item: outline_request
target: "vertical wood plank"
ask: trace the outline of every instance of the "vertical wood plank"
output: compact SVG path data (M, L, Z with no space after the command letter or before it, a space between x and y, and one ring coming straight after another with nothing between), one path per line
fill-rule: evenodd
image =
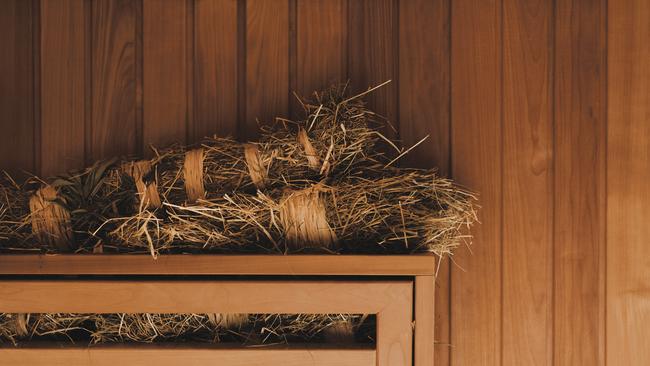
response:
M34 86L33 39L34 11L31 1L14 0L0 1L0 46L4 51L0 58L0 132L0 169L22 176L21 171L35 172L36 167L34 137L36 125L34 110Z
M378 85L389 79L393 82L374 92L367 97L369 109L389 119L394 128L382 131L391 138L397 137L399 129L397 100L398 82L398 29L397 25L398 17L397 1L391 0L349 0L348 27L348 71L353 92L365 91L368 87Z
M85 25L84 0L62 0L60 1L42 1L40 10L41 18L41 127L41 175L48 176L62 173L68 170L83 167L85 154L84 144L85 134L85 34L83 30Z
M452 173L457 182L481 193L480 225L472 229L473 239L472 252L460 250L455 257L458 266L452 266L452 351L451 360L453 365L481 365L488 366L501 364L501 296L502 292L501 271L501 254L502 160L501 59L501 0L476 1L466 0L454 0L452 4L451 34L452 38L451 110L452 120Z
M411 146L427 135L428 139L404 157L404 166L429 168L438 167L442 175L449 175L450 114L450 45L449 20L450 0L434 1L416 0L414 1L401 1L399 11L399 105L400 137L406 146Z
M445 362L434 361L434 355L435 324L436 318L434 305L435 303L434 291L436 278L432 276L415 276L415 319L414 342L414 362L416 366L448 365L448 358Z
M648 41L650 37L650 3L643 0L608 1L608 115L607 158L607 329L606 349L607 365L629 365L638 366L650 364L650 349L648 345L648 331L650 323L650 229L648 222L650 215L650 47Z
M95 160L119 155L136 153L139 149L136 103L136 67L136 17L139 4L138 0L97 0L92 3L92 119L91 158Z
M605 67L606 41L604 37L606 12L605 1L576 1L556 2L555 111L555 224L554 237L555 245L554 356L556 365L604 365L604 268L605 230L605 162L606 110Z
M215 134L223 136L236 136L238 109L237 105L238 87L237 82L238 64L245 60L238 60L237 53L237 0L198 0L195 4L195 25L194 98L194 115L195 119L190 135L190 139L195 141L203 137Z
M450 168L450 1L446 0L433 2L421 0L399 2L399 106L400 136L405 146L411 146L428 134L428 139L404 157L402 164L409 167L438 168L441 175L449 176ZM450 262L446 259L440 263L436 280L435 313L435 339L437 343L435 355L435 365L448 365L450 352Z
M502 365L553 365L552 341L553 321L553 171L552 164L553 148L552 89L550 85L552 66L551 29L553 9L551 1L503 0L503 168L502 260L503 264L502 315L503 336L502 343Z
M296 92L301 96L310 96L315 90L321 90L332 84L347 81L347 0L297 0L297 59Z
M246 118L244 127L241 131L244 139L254 138L257 134L258 121L262 123L268 123L273 121L275 117L287 117L289 109L289 17L289 0L248 0L246 10Z
M144 0L143 8L143 136L145 145L153 144L158 146L162 146L176 142L185 142L187 119L187 90L188 86L187 57L187 0Z

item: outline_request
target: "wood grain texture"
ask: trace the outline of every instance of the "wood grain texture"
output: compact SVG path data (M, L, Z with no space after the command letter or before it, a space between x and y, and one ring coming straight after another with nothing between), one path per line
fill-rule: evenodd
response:
M195 119L190 136L191 140L196 141L201 138L215 134L222 136L237 136L238 96L238 85L237 78L239 66L245 60L238 60L237 43L237 0L197 0L195 4L194 19L195 23L194 34L195 39L194 62L194 113Z
M401 166L427 168L437 168L442 176L449 176L450 170L450 19L450 1L446 0L433 2L429 1L399 1L399 105L400 137L405 146L411 146L427 135L428 139L413 150L401 161ZM450 353L450 263L446 258L440 264L436 277L435 316L435 339L437 343L434 362L438 365L448 365Z
M552 365L553 324L553 151L552 90L551 86L553 52L551 48L552 3L544 0L503 0L503 115L502 178L503 182L502 201L502 315L502 365Z
M415 300L414 347L414 362L416 366L425 365L423 366L442 365L448 364L448 359L434 361L435 354L434 349L436 315L434 306L436 304L434 296L436 278L433 276L416 276L414 285L415 287Z
M554 333L554 357L556 365L604 365L604 271L605 229L606 113L606 41L604 33L606 26L605 1L565 1L556 3L555 68L555 193L554 240L555 244L554 263L555 270Z
M405 280L395 281L281 281L275 280L221 281L139 280L41 280L37 281L23 280L2 280L0 284L0 312L28 312L111 313L115 312L188 313L294 313L317 314L342 313L379 314L402 316L401 310L391 306L395 303L407 307L410 328L412 304L404 304L412 297L413 283ZM396 310L400 314L388 314L387 310ZM392 325L399 327L405 325L398 322Z
M383 133L392 138L397 137L399 129L398 116L398 66L398 12L397 3L392 0L349 0L348 21L348 70L351 86L353 92L366 91L369 87L378 85L388 80L394 81L368 96L367 100L370 109L389 120L395 129L387 128Z
M310 96L314 91L321 90L335 83L346 82L347 76L347 2L343 0L298 0L296 5L297 33L296 55L297 59L296 93L301 96Z
M41 20L41 52L41 99L41 175L48 176L62 173L71 169L83 167L85 156L84 140L85 136L85 85L85 56L86 34L82 31L85 27L84 0L63 0L61 1L43 1L40 8Z
M189 38L187 34L187 13L188 7L187 0L143 0L143 32L142 37L143 49L143 137L145 146L152 144L159 146L163 146L176 142L184 143L186 138L187 116L188 111L187 100L188 77L187 56Z
M251 139L257 136L258 124L269 124L277 117L288 117L289 107L289 0L247 0L246 5L246 115L242 131L242 139Z
M136 18L139 2L135 0L97 0L92 3L92 119L91 160L107 158L118 155L133 154L139 150L141 142L137 138L136 89L137 66L136 61Z
M650 15L650 3L642 0L625 0L608 3L608 117L607 148L607 313L606 365L650 365L650 349L648 345L648 331L650 323L650 228L647 221L650 217L650 46L650 23L646 22Z
M35 10L31 1L15 0L0 1L0 46L4 51L0 61L0 132L0 169L24 177L21 171L35 172L37 163L34 151L36 147L34 139L36 128L34 96L33 49L33 36L34 14Z
M501 364L501 301L502 290L501 211L503 195L502 186L502 120L501 99L502 95L501 70L501 0L476 1L456 0L452 2L451 98L452 132L452 176L461 184L481 193L480 225L471 230L474 237L471 252L462 249L453 257L458 266L452 266L452 290L451 311L453 352L451 356L452 365L480 365L489 366Z
M428 168L437 167L442 175L449 175L450 125L450 21L449 17L450 0L436 1L415 0L415 1L399 1L399 103L400 137L405 146L411 146L428 135L428 139L404 157L402 166Z
M259 275L267 274L282 275L370 275L393 276L416 275L433 276L435 257L430 255L387 255L383 256L363 255L293 255L289 256L263 255L163 255L154 260L148 255L19 255L0 255L0 274L9 275L50 275L65 274L88 275L112 275L121 274L144 275Z
M232 366L264 365L277 366L345 366L350 365L369 366L376 365L376 350L358 349L287 349L214 349L133 347L112 348L92 347L93 348L39 349L22 349L18 348L0 349L0 358L8 364L15 366L112 366L116 365L147 366L154 364L160 366L204 366L209 365Z

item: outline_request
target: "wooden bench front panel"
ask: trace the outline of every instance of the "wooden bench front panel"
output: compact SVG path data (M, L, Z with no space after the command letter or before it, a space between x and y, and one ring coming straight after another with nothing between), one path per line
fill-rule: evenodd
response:
M158 352L137 347L78 349L74 348L52 349L0 349L0 360L14 360L11 365L57 365L54 360L60 364L89 365L119 364L130 365L156 364L161 365L180 364L172 360L185 360L183 353L196 352L184 365L227 365L260 364L254 360L263 360L265 365L355 365L374 364L382 366L412 365L413 280L387 281L267 281L199 280L195 281L147 280L1 280L0 285L0 313L43 313L47 312L88 313L309 313L317 314L336 313L358 313L377 314L377 336L376 351L369 355L367 350L346 350L338 356L326 350L283 350L243 349L226 351L222 349L175 350L163 349ZM278 355L286 352L286 357Z

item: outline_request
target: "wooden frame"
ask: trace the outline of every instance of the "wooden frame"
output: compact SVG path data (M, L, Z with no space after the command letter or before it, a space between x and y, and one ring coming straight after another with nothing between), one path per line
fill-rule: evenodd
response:
M114 364L143 365L147 364L176 365L181 359L185 365L221 364L234 366L263 363L267 365L404 365L433 365L433 331L434 257L426 256L223 256L218 255L162 256L155 261L145 256L75 255L45 256L30 255L0 256L0 312L10 313L25 312L132 312L239 313L364 313L377 315L377 349L276 349L248 348L244 349L143 347L107 347L47 349L0 348L0 360L10 360L12 365L110 365ZM24 275L144 275L135 280L124 277L113 279L25 279ZM145 275L170 275L218 275L210 278L175 280L169 277L155 280ZM267 276L309 275L309 280L266 277L258 277L263 274ZM253 275L257 277L233 280L222 275ZM337 280L334 276L364 276Z

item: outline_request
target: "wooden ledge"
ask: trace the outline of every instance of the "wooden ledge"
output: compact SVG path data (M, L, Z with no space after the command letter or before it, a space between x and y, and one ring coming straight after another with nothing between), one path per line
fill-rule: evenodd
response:
M178 365L194 366L213 365L236 366L252 365L313 366L376 365L376 351L367 349L349 350L283 350L258 348L224 350L220 349L188 349L148 348L143 349L131 348L65 348L63 349L0 349L0 357L7 365L52 366L84 365L95 366L134 365L140 366L153 365L165 366Z
M134 255L81 254L77 255L0 255L0 275L334 275L407 276L424 275L431 276L435 275L436 257L432 255L161 255L155 260L147 255Z

